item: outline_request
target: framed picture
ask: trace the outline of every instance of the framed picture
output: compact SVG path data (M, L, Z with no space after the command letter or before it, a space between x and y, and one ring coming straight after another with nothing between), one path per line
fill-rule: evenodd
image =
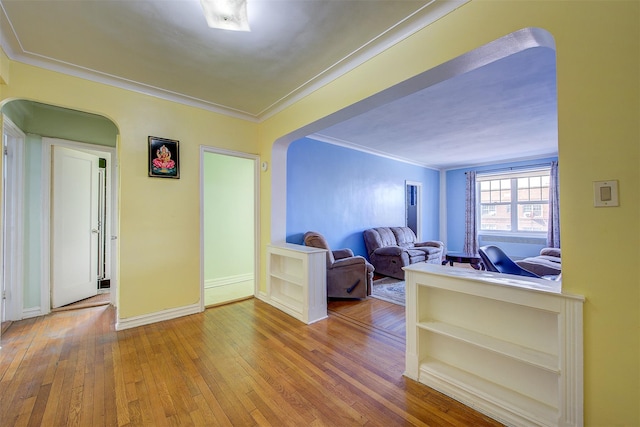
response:
M179 141L149 136L148 139L148 167L150 177L175 178L179 178Z

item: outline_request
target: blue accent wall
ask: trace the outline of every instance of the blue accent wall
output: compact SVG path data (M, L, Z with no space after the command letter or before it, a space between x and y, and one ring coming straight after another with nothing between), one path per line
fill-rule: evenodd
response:
M303 233L312 230L322 233L332 249L351 248L356 255L366 256L363 235L364 229L381 226L401 226L405 224L405 180L422 182L422 236L421 240L439 239L439 171L410 164L306 138L294 142L289 146L287 156L287 243L303 244Z
M557 160L557 156L549 158L526 161L488 165L446 171L446 201L447 223L447 250L454 251L462 251L464 243L465 223L465 195L466 179L465 172L472 170L479 172L508 169L548 163ZM499 236L486 237L479 236L479 246L491 244L501 247L507 254L515 259L538 255L541 249L546 246L546 236L535 241L535 239L503 238Z

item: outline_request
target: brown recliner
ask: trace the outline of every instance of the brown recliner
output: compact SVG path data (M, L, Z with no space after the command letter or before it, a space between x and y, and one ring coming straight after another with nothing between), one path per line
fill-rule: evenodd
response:
M304 242L306 246L327 249L326 261L327 283L327 296L335 298L364 298L371 293L374 267L363 256L354 256L352 249L343 249L332 251L327 243L325 238L318 232L308 231L304 236Z

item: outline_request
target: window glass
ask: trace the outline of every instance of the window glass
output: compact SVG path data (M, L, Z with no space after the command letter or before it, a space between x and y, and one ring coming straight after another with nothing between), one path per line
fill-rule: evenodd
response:
M480 231L503 231L513 233L546 233L548 225L549 170L545 169L536 171L506 174L486 175L479 178L478 187L479 194L478 203Z

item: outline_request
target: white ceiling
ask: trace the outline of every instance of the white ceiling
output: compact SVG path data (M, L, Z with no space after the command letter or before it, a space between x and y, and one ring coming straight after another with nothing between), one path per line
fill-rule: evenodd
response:
M11 59L251 120L263 120L467 1L369 0L248 0L251 33L208 29L198 0L0 0L0 43ZM503 59L438 84L320 132L313 137L376 152L437 168L445 168L520 158L540 157L557 154L557 140L555 80L555 54L551 49L535 48Z

